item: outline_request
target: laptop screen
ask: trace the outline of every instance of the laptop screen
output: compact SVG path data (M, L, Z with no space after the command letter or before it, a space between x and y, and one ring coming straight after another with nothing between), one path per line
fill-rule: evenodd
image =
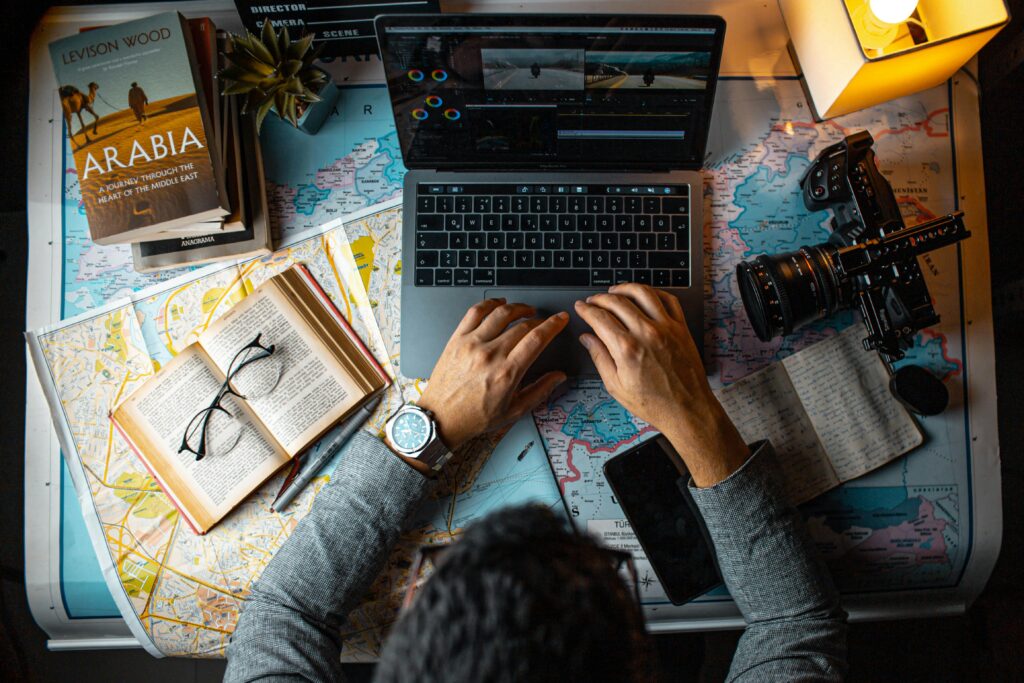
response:
M483 15L383 16L377 18L377 31L404 162L410 168L612 168L617 169L698 168L703 158L724 36L724 22L715 16L634 16Z

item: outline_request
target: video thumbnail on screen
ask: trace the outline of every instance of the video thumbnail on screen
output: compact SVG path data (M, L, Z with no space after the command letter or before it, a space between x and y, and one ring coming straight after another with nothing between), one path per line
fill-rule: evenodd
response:
M627 51L593 52L588 51L586 55L585 78L587 89L677 89L702 90L706 88L710 67L710 52L659 52L649 51L641 52Z
M580 49L486 49L480 49L485 90L584 90L584 51Z

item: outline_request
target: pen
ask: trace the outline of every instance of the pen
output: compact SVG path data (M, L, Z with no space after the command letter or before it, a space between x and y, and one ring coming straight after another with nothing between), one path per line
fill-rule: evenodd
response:
M313 478L319 470L331 460L345 445L356 431L369 417L380 402L380 396L366 404L335 430L335 434L327 444L315 455L311 454L312 459L303 465L300 471L291 483L279 496L270 509L275 512L280 512L288 506Z
M527 454L534 445L534 441L530 440L526 445L517 457L517 461L522 461Z

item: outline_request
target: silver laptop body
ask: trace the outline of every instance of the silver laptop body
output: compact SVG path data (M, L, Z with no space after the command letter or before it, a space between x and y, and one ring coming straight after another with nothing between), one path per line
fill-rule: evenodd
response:
M454 329L469 307L485 298L504 297L510 302L523 302L535 306L540 317L567 310L571 323L535 365L531 375L558 368L571 376L597 373L586 350L579 343L578 336L589 329L574 312L574 302L608 289L603 275L598 286L578 276L570 286L548 283L548 274L527 268L493 280L486 269L474 268L439 269L448 284L450 272L463 273L463 279L455 285L436 286L428 271L437 267L437 252L444 259L456 251L426 252L418 264L417 259L429 241L417 242L430 217L419 209L436 207L425 198L428 191L456 190L465 192L482 187L509 187L513 192L528 188L573 199L574 193L599 191L606 197L621 197L624 203L672 192L672 197L688 199L689 217L688 244L676 243L680 263L690 271L689 286L675 287L665 279L659 284L679 299L695 342L701 347L704 331L702 178L699 169L705 146L725 25L718 17L629 17L538 15L418 15L377 17L377 29L406 165L411 168L404 179L401 327L401 373L408 377L428 377ZM476 146L466 164L459 164L459 135L474 135L471 121L484 119L487 112L498 108L500 124L506 106L527 108L552 106L547 100L556 99L559 92L516 90L513 94L468 88L466 92L443 85L453 78L475 78L447 72L472 73L472 58L458 53L470 35L491 26L498 37L497 48L479 47L484 83L515 82L517 88L527 88L545 78L556 87L569 88L575 98L574 85L583 82L584 98L593 91L596 97L666 98L675 95L641 90L645 87L671 89L681 66L658 64L657 59L684 61L689 53L669 47L658 50L581 50L584 59L602 62L574 68L573 48L532 49L500 40L506 30L523 30L524 24L535 26L540 36L525 41L550 41L544 31L593 29L589 36L610 45L622 45L615 32L620 30L633 45L645 39L634 34L645 27L670 33L655 33L647 41L673 39L672 28L704 32L700 34L682 34L682 40L711 33L702 90L671 90L692 101L695 92L707 98L705 108L696 116L705 117L700 126L685 133L697 135L688 168L670 169L663 163L649 164L655 168L645 169L643 160L625 164L630 170L610 170L618 164L611 154L615 144L632 145L629 135L636 134L643 145L650 142L647 131L615 131L610 135L625 134L627 141L608 144L609 158L591 158L583 162L513 164L525 167L507 168L500 162L505 136L515 143L517 132L489 132L488 143L497 145L492 166ZM563 134L583 137L580 142L568 141L581 155L600 156L605 131L567 129L556 132L560 139ZM453 135L452 150L445 150L445 139L449 104L464 124ZM527 99L526 105L493 104L488 102L492 94ZM421 150L454 156L442 164L416 158ZM464 238L479 239L467 227L465 232L458 226L460 245L465 246ZM615 113L613 122L628 121L627 115ZM492 215L484 213L471 220L495 220ZM438 47L438 36L456 47ZM633 274L634 270L611 268L612 272ZM570 32L564 44L573 44L577 38ZM647 277L668 272L647 270ZM659 254L660 266L671 255ZM593 268L592 276L610 270ZM623 91L604 93L617 85ZM445 81L435 82L443 69ZM654 144L647 148L655 151L663 145ZM529 274L543 275L539 282ZM427 238L440 235L428 231Z

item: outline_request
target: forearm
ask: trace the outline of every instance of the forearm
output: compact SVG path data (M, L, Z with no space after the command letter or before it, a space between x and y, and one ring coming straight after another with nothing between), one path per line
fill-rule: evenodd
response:
M400 532L433 484L395 457L381 441L361 431L353 437L331 479L318 496L312 508L267 567L253 589L228 648L227 681L285 678L296 680L332 680L340 675L340 648L339 627L382 568Z
M662 431L684 462L695 484L700 487L711 486L726 479L750 458L750 450L734 425L708 388L706 400L696 401L675 420L671 420L669 426Z
M748 624L733 661L729 680L746 678L840 680L846 673L846 616L825 565L817 554L798 511L788 503L776 478L777 467L771 444L762 441L743 465L724 480L704 489L691 486L690 492L701 511L713 541L724 581Z

